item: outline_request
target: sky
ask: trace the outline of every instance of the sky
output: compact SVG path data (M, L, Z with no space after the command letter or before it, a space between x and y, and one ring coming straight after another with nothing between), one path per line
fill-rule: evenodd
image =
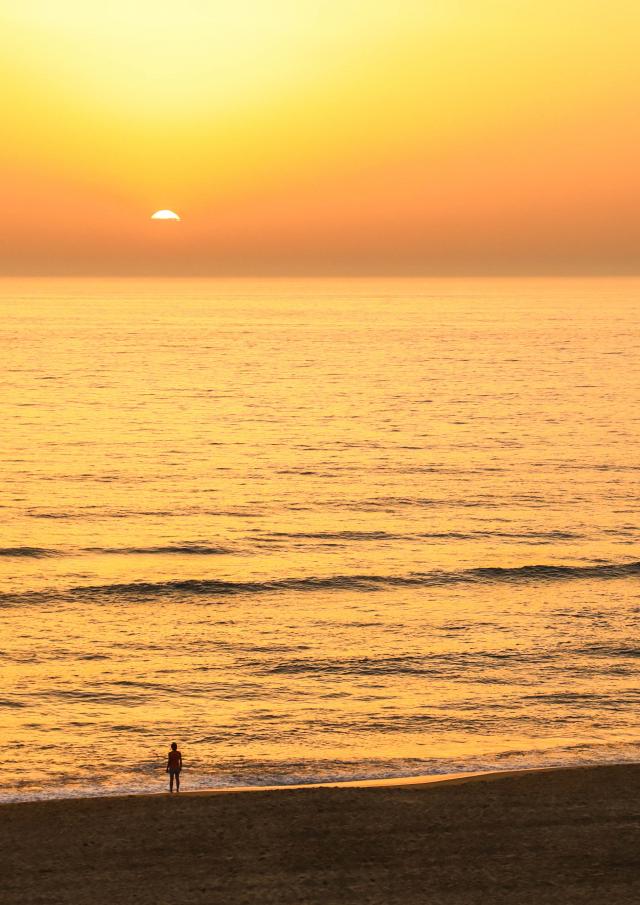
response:
M244 0L0 0L0 77L2 82L0 164L4 214L0 221L0 274L178 275L359 275L635 273L640 271L640 6L633 0ZM150 221L151 214L162 207L178 212L181 222Z

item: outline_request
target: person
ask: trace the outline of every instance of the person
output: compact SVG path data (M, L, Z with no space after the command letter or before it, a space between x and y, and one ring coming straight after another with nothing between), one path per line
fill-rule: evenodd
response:
M170 793L173 792L174 779L175 777L176 788L176 792L180 792L180 774L182 767L182 756L177 747L177 743L173 742L171 745L171 749L168 754L168 758L166 770L169 774L170 778Z

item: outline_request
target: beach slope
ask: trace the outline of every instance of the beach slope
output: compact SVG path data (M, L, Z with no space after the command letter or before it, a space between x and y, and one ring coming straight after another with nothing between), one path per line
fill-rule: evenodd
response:
M289 905L345 903L363 905L512 903L536 905L606 902L610 905L640 902L640 765L568 769L483 777L460 782L368 788L323 788L222 794L137 796L8 804L0 807L0 895L3 905L58 903L69 905L196 903Z

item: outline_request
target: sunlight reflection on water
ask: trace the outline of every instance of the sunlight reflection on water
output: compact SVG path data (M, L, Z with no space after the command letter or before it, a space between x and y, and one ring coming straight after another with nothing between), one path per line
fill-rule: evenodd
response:
M165 751L174 736L181 741L191 787L358 778L637 758L640 591L637 545L638 429L637 280L425 281L43 281L4 281L1 292L4 361L0 607L4 672L0 727L13 752L3 794L24 796L149 789L162 785Z

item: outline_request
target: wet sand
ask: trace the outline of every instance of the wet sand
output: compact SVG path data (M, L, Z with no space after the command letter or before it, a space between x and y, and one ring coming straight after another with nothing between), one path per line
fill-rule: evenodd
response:
M7 804L0 807L0 899L3 904L60 903L71 905L195 903L301 905L426 903L433 905L596 903L640 903L640 764L483 775L444 782L358 787L333 787L228 793L134 796Z

